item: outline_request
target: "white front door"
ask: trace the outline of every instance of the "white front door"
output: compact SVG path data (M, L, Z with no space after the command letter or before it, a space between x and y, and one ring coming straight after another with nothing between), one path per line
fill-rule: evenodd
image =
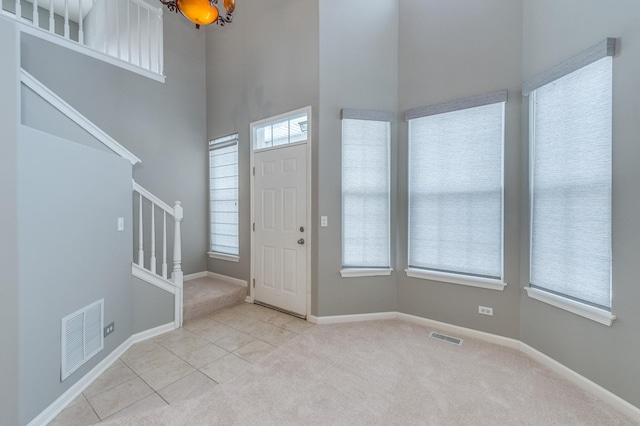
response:
M263 151L255 152L254 203L255 226L254 247L254 272L255 286L254 300L269 305L304 316L307 312L307 224L307 144L299 144Z

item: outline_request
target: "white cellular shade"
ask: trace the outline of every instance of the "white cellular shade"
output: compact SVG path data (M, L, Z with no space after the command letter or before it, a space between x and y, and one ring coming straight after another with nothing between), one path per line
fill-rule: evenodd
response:
M364 268L388 268L390 264L390 159L389 155L390 139L390 122L353 119L343 119L342 134L342 237L343 267Z
M498 279L502 278L503 143L504 127L504 102L491 104L409 120L409 267Z
M532 139L533 147L531 163L532 175L531 285L543 289L607 309L611 308L611 160L612 138L612 57L606 57L579 70L535 90L530 99L533 123Z
M212 252L238 256L239 252L238 229L238 152L237 135L231 138L222 138L211 142L209 155L210 173L210 243Z

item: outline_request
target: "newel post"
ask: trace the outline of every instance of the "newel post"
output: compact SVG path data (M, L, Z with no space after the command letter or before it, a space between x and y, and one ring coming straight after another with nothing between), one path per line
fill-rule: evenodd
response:
M173 281L176 287L175 300L175 324L176 328L182 327L183 305L183 272L181 266L182 259L181 246L181 222L183 218L183 209L180 202L176 201L174 205L174 241L173 270L172 275Z

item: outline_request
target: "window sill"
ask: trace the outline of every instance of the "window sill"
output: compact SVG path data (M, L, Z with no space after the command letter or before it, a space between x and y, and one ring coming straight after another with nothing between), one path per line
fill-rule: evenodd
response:
M345 268L340 271L341 276L344 278L362 277L383 276L389 276L394 269L388 268Z
M206 253L208 254L209 258L228 261L235 262L239 262L239 256L230 255L226 254L211 252Z
M575 301L538 289L529 287L524 287L529 297L567 311L607 326L611 326L616 317L607 311Z
M507 284L499 280L484 278L461 275L423 270L413 268L409 268L405 270L408 277L423 279L455 284L481 288L500 291L503 291Z

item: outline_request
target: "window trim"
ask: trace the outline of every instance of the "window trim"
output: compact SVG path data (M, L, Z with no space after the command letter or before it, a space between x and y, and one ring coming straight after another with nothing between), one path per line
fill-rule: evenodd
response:
M501 193L501 270L499 279L481 277L459 273L436 271L409 265L405 271L408 277L487 289L503 291L507 284L505 280L505 264L504 260L505 248L505 152L506 130L506 107L508 100L508 90L505 89L427 106L410 109L405 112L405 119L408 123L408 156L411 156L411 144L410 140L411 130L411 121L415 119L499 103L502 103L501 180L502 184ZM407 229L410 230L411 218L411 211L410 170L408 166L407 171L408 186L407 195ZM407 241L407 253L408 259L410 254L409 238Z
M527 286L524 289L529 297L552 306L556 307L591 320L610 327L616 318L617 317L610 312L558 295L539 289Z
M238 238L237 255L228 253L218 252L213 250L211 226L212 222L211 217L211 164L210 153L215 150L233 146L237 146L236 157L236 161L239 167L239 133L234 133L222 137L211 139L208 144L209 161L207 174L208 172L208 219L209 241L207 254L209 258L233 262L239 262L240 258L240 222L239 224L240 207L239 192L236 201L238 208L238 221L237 228ZM238 181L238 192L239 190L239 170L236 178Z
M534 172L533 163L535 156L535 144L536 128L534 119L536 94L535 90L552 82L566 76L608 56L615 56L617 40L613 38L607 38L596 45L531 78L523 83L522 95L529 98L528 128L529 145L528 177L529 181L529 271L529 283L523 287L528 297L607 326L611 326L616 317L613 313L613 299L609 311L581 302L531 286L531 262L533 239L533 216L532 211L533 205L534 185L533 176ZM613 297L613 282L611 278L611 297Z
M395 114L389 111L365 110L343 108L341 111L341 264L342 266L340 271L341 277L346 278L380 276L389 276L393 270L392 265L392 246L393 248L391 229L391 185L392 181L391 170L391 143L392 127L395 121ZM376 267L367 266L347 265L344 264L345 245L344 244L344 190L343 185L344 155L343 151L344 143L344 120L353 120L383 122L388 124L387 156L389 161L387 163L388 180L387 184L388 214L389 219L387 223L388 247L388 254L387 265Z
M419 268L409 267L404 271L408 277L454 284L493 290L503 291L507 284L503 279L493 279L453 273L439 272Z

